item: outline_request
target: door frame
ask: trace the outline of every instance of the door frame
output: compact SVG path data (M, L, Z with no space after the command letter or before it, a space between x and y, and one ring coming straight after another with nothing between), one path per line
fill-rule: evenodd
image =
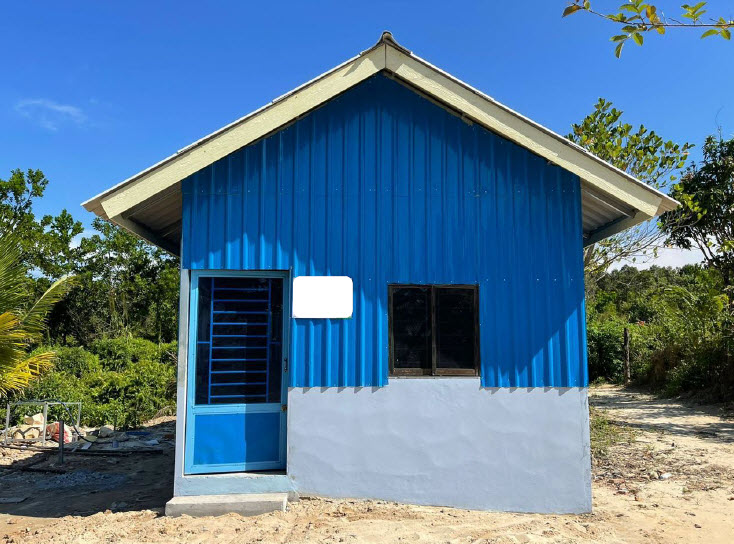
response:
M287 407L289 382L288 377L290 368L287 362L290 355L291 289L291 274L289 270L191 270L189 293L189 313L187 354L186 405L184 461L184 474L212 474L226 472L244 472L262 470L285 470L287 459ZM226 414L235 412L244 414L270 411L275 403L242 403L203 405L195 405L197 336L198 322L198 286L200 277L229 277L283 279L283 292L281 370L282 374L281 385L279 444L279 464L282 468L274 469L271 462L260 462L225 464L213 464L202 466L194 465L193 460L195 437L193 417L200 414Z

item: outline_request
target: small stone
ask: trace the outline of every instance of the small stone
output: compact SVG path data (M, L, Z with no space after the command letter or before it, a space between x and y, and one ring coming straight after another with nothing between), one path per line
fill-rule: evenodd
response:
M664 473L659 476L660 481L661 480L666 480L672 477L672 474L670 473Z
M45 424L45 421L42 413L38 413L31 416L26 416L22 419L26 425L35 426L41 426Z
M115 432L113 428L109 426L105 425L101 427L100 427L98 431L98 436L104 438L111 436Z
M701 525L697 524L694 524L694 527L698 529L702 528Z

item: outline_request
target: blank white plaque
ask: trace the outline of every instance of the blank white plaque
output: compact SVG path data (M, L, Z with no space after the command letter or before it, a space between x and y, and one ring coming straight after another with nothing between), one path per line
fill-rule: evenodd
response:
M353 311L353 283L351 278L346 276L300 276L293 279L293 318L351 318Z

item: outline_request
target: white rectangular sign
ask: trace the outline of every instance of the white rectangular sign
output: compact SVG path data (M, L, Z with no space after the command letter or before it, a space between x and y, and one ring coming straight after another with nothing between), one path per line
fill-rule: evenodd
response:
M300 276L293 279L293 318L351 318L353 311L353 283L351 278L346 276Z

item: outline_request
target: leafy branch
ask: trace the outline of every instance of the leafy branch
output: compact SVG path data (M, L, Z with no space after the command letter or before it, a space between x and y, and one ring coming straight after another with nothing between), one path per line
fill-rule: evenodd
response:
M685 4L681 5L682 13L679 20L659 13L655 5L646 3L642 0L630 0L620 5L616 13L609 13L597 11L593 8L590 0L572 0L563 12L563 17L582 11L589 13L613 22L621 26L621 33L611 37L611 41L616 43L615 54L618 59L626 42L630 40L640 46L644 44L644 38L647 33L654 32L663 35L668 28L688 28L705 29L700 38L707 38L713 36L719 36L727 40L731 40L731 29L734 25L734 19L727 19L723 17L705 19L707 1L701 1L693 5Z

